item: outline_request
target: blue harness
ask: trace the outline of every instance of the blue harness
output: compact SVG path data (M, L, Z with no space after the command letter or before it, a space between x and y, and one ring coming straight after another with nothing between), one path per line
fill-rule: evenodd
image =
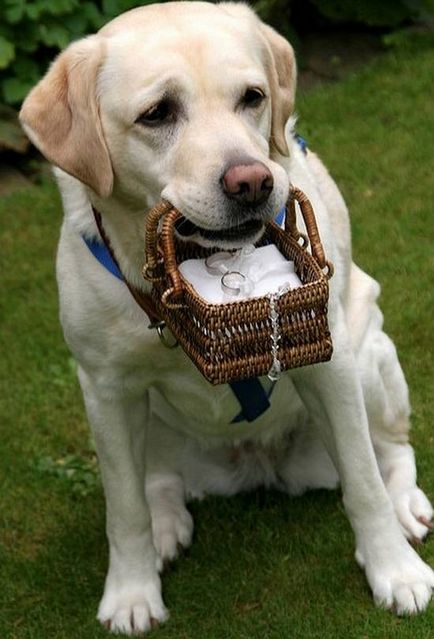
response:
M264 388L264 383L258 378L251 378L251 379L229 382L229 385L240 405L241 409L240 413L235 416L231 423L238 423L244 421L253 422L267 410L270 406L270 398L275 386L275 382L270 383L269 388ZM121 281L124 282L124 278L106 246L99 239L82 236L84 241L91 252L104 268ZM279 212L275 218L275 222L282 227L285 217L285 206ZM295 138L304 153L307 154L307 145L304 139L296 133Z

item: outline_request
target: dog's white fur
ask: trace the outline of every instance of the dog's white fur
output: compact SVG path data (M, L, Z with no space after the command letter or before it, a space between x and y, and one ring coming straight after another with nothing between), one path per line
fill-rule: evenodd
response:
M434 575L405 539L426 537L433 508L417 486L414 456L408 438L410 412L407 387L393 344L382 330L382 315L377 305L379 285L352 262L348 214L340 193L319 159L311 151L305 156L293 139L291 117L295 76L292 48L244 6L228 4L173 3L134 10L109 23L100 33L69 46L25 101L20 118L30 137L54 163L65 211L57 262L62 324L67 342L79 364L79 377L99 456L106 498L110 564L98 617L114 631L144 631L168 616L161 595L159 570L164 560L175 558L178 547L190 544L193 524L184 499L212 493L228 495L261 485L278 486L294 496L316 487L334 488L341 482L345 507L356 537L356 560L363 566L377 604L396 608L399 613L414 613L427 607L434 584ZM276 184L265 214L269 217L286 201L288 177L312 199L327 256L336 266L330 289L329 319L334 345L332 362L287 372L276 386L270 409L253 423L230 423L240 407L228 386L211 387L180 349L165 350L126 288L93 258L81 236L97 236L90 205L98 207L125 277L142 288L143 212L164 196L201 227L222 228L229 220L218 179L230 158L247 154L269 166ZM166 91L175 91L182 108L176 125L151 129L135 123L136 118L158 101ZM262 87L269 97L257 110L239 108L239 95L251 85Z

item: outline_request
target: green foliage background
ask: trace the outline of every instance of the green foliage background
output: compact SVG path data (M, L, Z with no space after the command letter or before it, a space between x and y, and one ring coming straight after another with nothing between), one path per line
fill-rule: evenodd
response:
M94 0L0 0L0 102L17 106L45 71L55 54L73 40L95 31L115 16L136 6L150 4L153 0ZM376 27L395 28L411 20L427 20L434 9L434 0L344 0L310 0L310 4L318 14L330 23L354 22ZM275 26L287 36L291 36L290 17L292 11L306 6L306 0L257 0L254 4L261 16Z
M68 45L71 41L97 30L105 23L117 15L136 6L151 3L146 1L128 0L100 0L94 1L68 0L1 0L0 5L0 100L12 105L20 103L30 89L41 76L56 53Z

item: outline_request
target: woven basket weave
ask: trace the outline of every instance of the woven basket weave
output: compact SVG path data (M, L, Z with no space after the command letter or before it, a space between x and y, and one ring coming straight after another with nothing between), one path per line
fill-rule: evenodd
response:
M213 384L217 384L266 375L273 363L272 340L273 325L270 316L270 297L266 296L222 304L210 304L198 295L193 287L179 272L178 264L186 259L206 257L216 251L188 241L179 240L175 235L174 224L182 215L168 203L163 202L152 210L148 217L146 232L146 262L143 273L145 278L153 283L151 294L159 314L185 351L206 378ZM303 285L285 293L275 300L280 333L278 355L281 371L329 360L332 354L332 343L327 320L328 280L334 270L332 264L326 261L320 240L313 210L307 197L298 189L292 189L286 208L285 230L271 222L267 223L265 231L257 246L273 243L286 258L294 262L295 270ZM296 228L295 201L298 201L307 229L312 253L307 250L308 239Z

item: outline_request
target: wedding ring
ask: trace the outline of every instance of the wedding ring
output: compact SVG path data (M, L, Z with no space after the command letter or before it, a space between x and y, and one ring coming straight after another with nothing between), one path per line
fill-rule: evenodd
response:
M221 285L224 292L228 294L233 296L237 296L246 288L247 280L246 276L238 271L228 271L222 276L221 281Z
M223 274L228 272L229 270L225 263L233 259L233 254L228 252L219 252L209 255L205 260L205 266L208 272L213 275L218 275Z

